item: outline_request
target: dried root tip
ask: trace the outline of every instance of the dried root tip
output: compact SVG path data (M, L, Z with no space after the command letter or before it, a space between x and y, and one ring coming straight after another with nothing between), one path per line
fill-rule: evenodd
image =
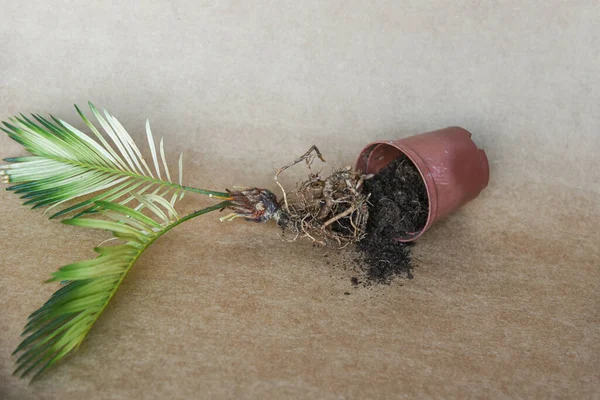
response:
M227 191L231 198L229 209L234 210L233 214L222 218L222 220L231 220L242 216L245 220L265 223L272 218L279 209L279 205L276 196L268 190L257 188L245 188L244 190L238 191Z

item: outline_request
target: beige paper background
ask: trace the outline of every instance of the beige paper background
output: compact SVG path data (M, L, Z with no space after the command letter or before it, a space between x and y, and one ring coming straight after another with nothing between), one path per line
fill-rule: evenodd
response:
M60 265L92 256L91 248L105 237L101 233L67 227L20 206L19 199L3 190L0 195L0 299L0 397L8 399L371 398L600 398L600 98L600 3L594 0L498 1L130 1L126 2L0 1L0 116L3 120L18 112L51 113L69 121L78 121L72 103L83 105L89 99L113 112L141 144L144 122L149 116L156 135L164 135L171 160L185 152L185 181L190 185L219 189L242 183L273 188L273 171L317 143L332 166L352 163L359 150L371 140L395 138L451 125L467 127L491 160L491 184L478 199L431 229L414 249L421 262L412 281L398 280L389 286L353 290L348 280L354 273L326 260L309 243L281 243L274 225L256 226L241 222L221 224L213 215L185 224L155 244L138 262L80 350L31 386L10 376L14 360L10 356L28 314L37 308L56 288L41 283ZM20 147L1 135L0 158L22 154ZM189 196L180 207L189 212L208 201Z

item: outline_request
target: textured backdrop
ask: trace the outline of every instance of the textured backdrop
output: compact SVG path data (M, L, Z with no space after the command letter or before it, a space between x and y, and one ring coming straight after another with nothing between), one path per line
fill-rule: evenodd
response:
M371 140L395 138L456 124L470 130L491 161L491 184L478 199L431 229L414 248L419 261L414 280L397 280L389 286L353 289L342 259L326 264L322 251L306 243L282 243L273 225L257 226L238 221L222 225L213 215L185 224L159 241L140 259L79 351L31 385L10 376L14 360L10 357L26 319L56 288L41 283L59 266L87 257L104 235L58 224L20 206L18 197L0 192L0 299L0 397L9 399L254 398L501 398L598 398L600 394L600 87L600 4L597 0L413 1L122 1L0 1L0 119L22 112L49 113L77 123L72 103L84 105L88 99L114 113L137 140L143 141L145 117L150 117L155 134L164 136L171 160L183 150L187 184L216 189L242 184L275 187L272 178L275 170L317 143L332 167L352 163L361 148ZM20 147L1 135L0 157L22 154ZM189 195L181 206L189 211L207 202Z

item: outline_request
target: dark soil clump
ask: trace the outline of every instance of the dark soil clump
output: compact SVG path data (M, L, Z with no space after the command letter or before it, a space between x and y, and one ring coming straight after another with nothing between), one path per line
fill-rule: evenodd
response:
M366 231L367 236L356 245L368 280L373 283L389 283L395 276L406 276L409 280L413 278L412 272L411 243L402 243L393 239L406 236L419 231L426 225L428 214L428 198L424 183L417 169L407 156L403 156L390 163L371 179L365 181L364 193L371 193L369 200L370 205Z

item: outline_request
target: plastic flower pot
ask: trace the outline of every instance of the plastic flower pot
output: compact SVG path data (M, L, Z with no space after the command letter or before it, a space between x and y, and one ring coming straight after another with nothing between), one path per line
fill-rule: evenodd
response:
M411 233L396 239L403 242L409 242L417 239L436 222L455 211L468 202L476 198L489 183L489 165L485 152L477 147L471 139L471 133L461 127L449 127L438 130L392 141L378 141L368 144L361 152L356 163L356 168L368 174L374 174L403 154L407 156L418 169L426 187L428 197L429 211L427 222L421 231Z

